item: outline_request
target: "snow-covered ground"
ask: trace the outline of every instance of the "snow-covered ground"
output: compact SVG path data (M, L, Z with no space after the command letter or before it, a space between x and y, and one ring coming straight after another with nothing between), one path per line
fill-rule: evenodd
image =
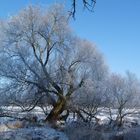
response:
M50 127L46 124L42 125L38 125L23 121L20 121L13 118L7 117L0 117L0 140L68 140L67 136L64 133ZM38 107L37 107L32 111L28 113L24 112L23 113L19 107L14 107L10 106L12 107L2 107L3 111L7 113L9 113L8 112L12 114L12 116L18 117L22 117L26 116L27 117L36 116L38 120L39 121L45 118L45 116L42 110Z
M6 117L0 117L0 140L41 140L68 140L67 136L62 132L59 132L61 131L48 127L50 126L46 124L44 125L34 125L20 121L16 120L12 118ZM38 120L38 122L41 122L41 120L45 119L45 116L43 112L40 107L36 107L35 109L28 113L26 112L22 112L22 111L19 107L15 107L9 106L11 107L2 107L2 109L4 112L8 112L17 117L22 117L26 116L27 117L36 116ZM100 120L99 122L102 126L102 124L107 124L109 120L109 116L110 117L107 109L101 109L103 110L99 112L97 116ZM140 115L139 113L137 114L131 114L127 116L126 115L125 121L127 122L126 124L126 126L128 122L134 123L136 122L140 127ZM75 120L74 120L73 115L71 113L67 120L67 122L69 122L76 121L76 117ZM116 116L116 111L118 111L114 109L113 111L112 109L112 118L115 118ZM48 111L50 111L51 107L48 107ZM129 125L125 127L127 127L130 125L128 124ZM136 111L139 112L139 110ZM133 111L132 109L131 111Z
M68 140L67 136L63 133L49 127L41 127L43 128L35 127L30 127L32 128L28 128L12 129L14 130L10 129L5 130L7 131L0 132L0 140Z
M44 113L40 107L35 107L32 111L28 112L22 112L21 108L20 107L10 106L8 107L1 107L2 110L4 110L4 112L8 112L12 114L14 115L12 116L21 117L25 116L27 117L36 116L38 120L39 121L44 119L45 118L45 114ZM130 109L128 111L126 108L125 112L134 112L134 110L135 110L135 113L138 112L137 114L130 114L125 117L125 120L130 122L134 122L134 121L138 123L140 126L140 109ZM100 110L98 114L97 113L97 118L101 119L100 120L99 123L102 124L108 123L110 117L109 113L107 108L101 109L100 107ZM67 119L68 122L75 121L76 121L77 118L76 115L74 119L72 112ZM13 119L9 118L1 118L0 116L0 124L4 123L2 122L6 122ZM111 116L114 120L115 119L117 115L116 115L117 110L116 109L112 109L112 116ZM51 110L51 107L49 107L47 108L48 112Z

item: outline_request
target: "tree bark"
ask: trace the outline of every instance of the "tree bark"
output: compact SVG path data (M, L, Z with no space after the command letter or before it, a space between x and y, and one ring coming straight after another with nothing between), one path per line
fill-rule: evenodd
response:
M61 113L63 112L65 107L66 101L65 99L59 98L55 104L53 108L49 114L46 118L45 121L52 123L57 121L60 117Z

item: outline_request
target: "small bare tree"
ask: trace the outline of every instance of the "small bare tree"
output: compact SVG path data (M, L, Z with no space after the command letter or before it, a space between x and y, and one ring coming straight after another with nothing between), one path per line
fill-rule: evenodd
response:
M130 115L138 113L135 108L137 106L137 102L136 104L135 99L139 97L137 96L139 91L138 88L138 81L131 73L127 73L126 77L123 77L120 75L115 74L111 75L110 80L109 84L108 82L109 88L109 95L110 101L108 105L109 105L109 109L110 119L111 120L115 119L112 117L116 115L115 120L117 126L121 127L123 124L124 118Z
M90 77L88 77L85 81L82 88L81 87L79 91L78 89L78 93L74 94L72 101L72 105L74 105L73 108L75 105L75 109L78 117L79 116L85 122L92 123L95 121L98 125L98 123L100 119L96 116L103 110L106 103L106 98L105 93L106 95L106 89L105 85L107 77L107 69L105 66L99 69L98 65L94 66L94 69L90 69L92 70L88 73L90 73Z

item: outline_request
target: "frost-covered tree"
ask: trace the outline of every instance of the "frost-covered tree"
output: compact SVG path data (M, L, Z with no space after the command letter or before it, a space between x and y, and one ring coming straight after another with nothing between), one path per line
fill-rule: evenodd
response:
M102 67L95 65L94 66L89 73L90 76L86 79L83 85L84 86L80 88L77 93L72 96L72 107L76 107L71 109L78 109L74 111L79 111L77 112L81 114L79 114L83 121L88 122L93 122L93 120L97 121L99 120L97 117L98 113L103 109L106 104L107 99L106 96L107 93L106 92L107 90L106 83L108 76L107 69L102 65L104 67L100 68Z
M86 82L91 80L91 84L97 83L101 81L106 74L106 67L103 60L102 56L93 44L85 40L83 40L77 37L72 33L68 24L67 15L63 9L60 5L54 5L46 11L34 6L30 6L22 10L15 15L5 20L1 21L0 28L0 76L3 80L4 84L3 88L1 92L10 97L8 102L21 106L25 110L30 111L42 101L43 101L44 105L47 104L54 106L46 118L46 121L55 121L60 117L64 110L70 110L67 104L71 99L74 94L79 94L84 87ZM100 88L100 84L97 84L97 87L92 88Z
M111 121L113 119L115 119L116 123L116 125L120 127L121 126L123 125L123 121L125 117L129 115L136 114L138 113L136 109L134 109L138 106L138 102L135 101L138 99L139 99L139 84L138 80L135 75L129 72L125 74L127 75L126 76L122 76L118 74L112 74L110 77L108 84L108 96L109 102L108 102L110 117ZM114 118L111 116L115 115L116 113L116 117Z

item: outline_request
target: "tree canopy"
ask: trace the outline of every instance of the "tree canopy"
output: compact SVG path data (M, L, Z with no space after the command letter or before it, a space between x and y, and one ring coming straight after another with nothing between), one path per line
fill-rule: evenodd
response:
M53 109L46 119L55 119L65 110L69 110L69 108L66 108L68 102L74 94L78 94L83 87L88 88L88 84L96 83L97 88L100 84L105 78L107 74L107 68L105 64L102 56L91 42L79 38L74 35L70 29L68 23L67 19L67 15L63 8L59 5L54 5L47 10L42 12L40 8L32 6L27 7L21 11L16 15L11 17L5 21L1 22L0 26L2 35L1 39L0 70L0 75L6 82L2 92L6 93L11 96L9 102L18 104L23 103L31 104L30 110L31 109L36 106L44 97L46 100L45 102L52 105Z

